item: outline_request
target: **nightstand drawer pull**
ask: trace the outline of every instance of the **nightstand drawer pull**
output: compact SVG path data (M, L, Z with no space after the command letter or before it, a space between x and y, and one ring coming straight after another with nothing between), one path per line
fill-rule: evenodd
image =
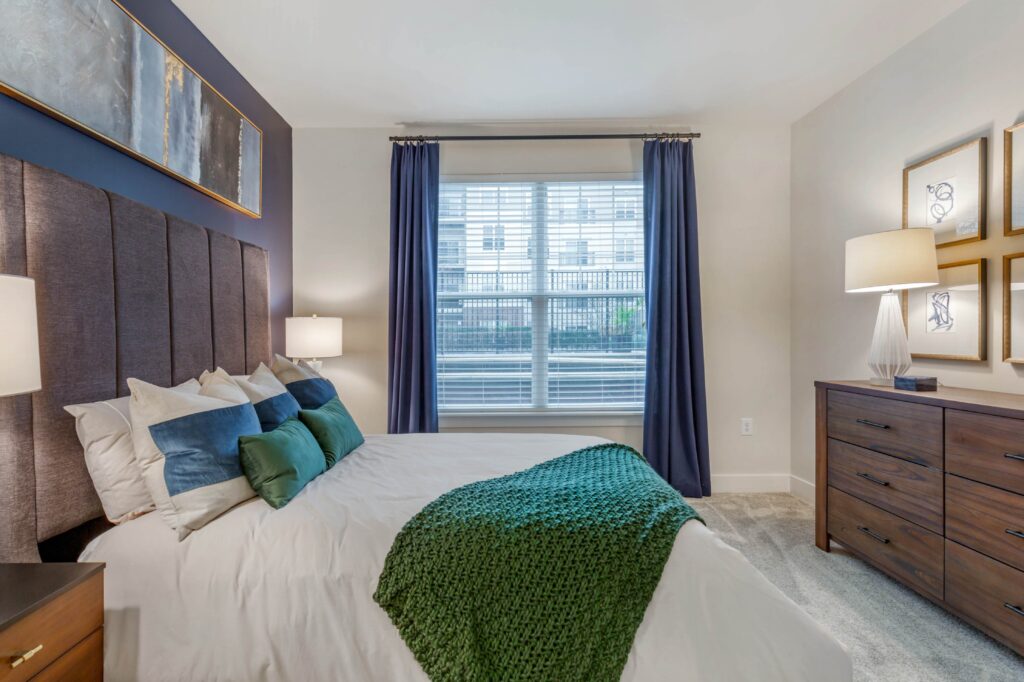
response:
M868 528L862 526L858 526L858 530L864 533L872 538L877 541L884 544L889 544L890 540L882 536Z
M868 473L862 473L857 473L856 475L868 481L878 485L887 487L891 484L889 482L877 478Z
M859 418L855 420L857 423L875 428L887 430L891 428L889 425L881 423L866 419Z
M1016 614L1020 616L1024 617L1024 609L1018 606L1005 602L1004 607L1010 610Z
M12 657L10 664L11 668L15 668L27 661L43 649L43 645L41 644L17 657Z
M1012 453L1006 452L1008 453L1004 453L1004 457L1010 459L1024 462L1024 454L1018 454Z
M1005 529L1005 533L1009 534L1018 538L1024 539L1024 531L1017 530L1011 529Z

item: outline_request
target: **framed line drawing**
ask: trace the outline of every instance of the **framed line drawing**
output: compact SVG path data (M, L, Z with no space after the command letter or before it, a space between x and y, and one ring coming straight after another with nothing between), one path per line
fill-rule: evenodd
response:
M937 249L984 239L986 223L987 165L987 138L981 137L935 155L905 168L903 174L903 227L929 227L934 229Z
M904 292L904 313L910 350L912 358L972 361L985 361L987 346L987 303L986 288L987 266L986 259L981 258L938 265L939 285Z
M1010 236L1024 234L1024 123L1020 123L1004 130L1004 236Z
M1002 331L1003 361L1015 364L1024 364L1024 252L1003 255L1003 290Z

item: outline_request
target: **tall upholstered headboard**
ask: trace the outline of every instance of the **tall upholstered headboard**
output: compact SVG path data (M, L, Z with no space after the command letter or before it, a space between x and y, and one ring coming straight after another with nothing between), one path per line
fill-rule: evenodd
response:
M222 366L231 374L249 372L270 358L268 286L268 252L52 171L0 154L0 273L32 276L36 281L43 390L30 395L0 398L0 561L39 561L38 545L103 515L85 466L72 417L62 410L63 405L101 400L127 394L126 377L136 377L166 387L199 375L204 369Z

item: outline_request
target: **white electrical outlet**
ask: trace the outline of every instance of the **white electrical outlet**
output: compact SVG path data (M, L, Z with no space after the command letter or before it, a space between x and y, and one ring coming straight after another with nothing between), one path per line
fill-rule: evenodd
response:
M749 436L753 435L754 431L753 418L748 417L744 417L740 419L740 434L745 436Z

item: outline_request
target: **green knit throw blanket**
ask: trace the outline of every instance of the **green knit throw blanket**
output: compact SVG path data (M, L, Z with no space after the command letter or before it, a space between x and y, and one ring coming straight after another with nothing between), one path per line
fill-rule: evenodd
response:
M631 448L617 443L581 449L521 472L460 487L430 503L401 529L388 555L374 599L384 608L431 681L591 681L619 680L635 636L682 524L700 516Z

